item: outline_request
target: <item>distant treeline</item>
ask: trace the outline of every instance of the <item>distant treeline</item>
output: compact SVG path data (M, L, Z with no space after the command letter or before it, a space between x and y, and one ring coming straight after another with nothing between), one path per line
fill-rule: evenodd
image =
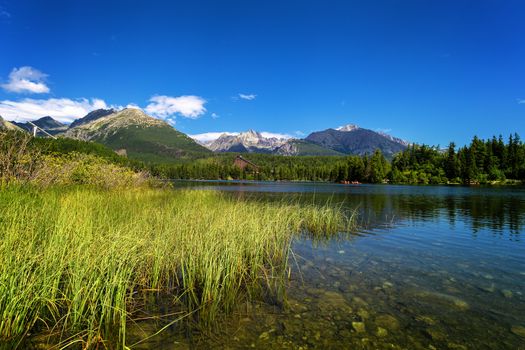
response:
M355 181L370 183L442 184L451 183L468 184L498 182L509 180L525 181L525 145L515 133L505 142L502 137L485 140L474 137L469 146L458 148L451 142L447 150L424 145L412 145L389 161L377 149L373 155L357 156L302 156L298 157L257 154L248 154L244 156L257 165L257 169L249 167L243 170L233 165L236 154L220 154L182 164L163 164L150 166L153 174L173 179L238 179L261 180L310 181L327 181L332 182Z

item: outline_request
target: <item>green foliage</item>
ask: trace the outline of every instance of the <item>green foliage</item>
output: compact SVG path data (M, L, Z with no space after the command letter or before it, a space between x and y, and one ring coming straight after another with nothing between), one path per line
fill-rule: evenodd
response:
M413 145L406 150L395 156L392 162L392 171L390 175L392 182L413 184L444 183L481 184L495 182L502 182L508 179L525 181L525 144L520 140L519 135L515 134L510 136L507 144L504 143L502 137L484 140L474 137L469 145L456 150L455 144L451 143L444 153L436 147L431 147L424 145Z
M438 184L457 183L468 184L499 183L511 179L521 181L525 180L525 146L516 133L510 137L506 145L501 138L484 141L474 137L470 145L456 150L455 144L451 142L446 151L425 145L412 145L388 162L379 149L371 155L359 156L282 156L250 153L244 156L259 166L257 171L239 169L233 165L235 153L225 153L175 164L158 164L152 166L152 172L157 175L174 179L238 179L288 181L328 181L332 182L355 181L370 183L382 183L387 180L391 183L420 184Z
M340 181L383 182L389 170L389 164L379 151L373 157L365 156L284 156L252 153L244 156L258 166L258 171L242 170L232 164L237 154L229 153L217 154L213 156L179 164L161 164L152 166L152 174L173 179L236 179L290 181L329 181L333 182ZM383 167L379 174L370 165L377 164Z

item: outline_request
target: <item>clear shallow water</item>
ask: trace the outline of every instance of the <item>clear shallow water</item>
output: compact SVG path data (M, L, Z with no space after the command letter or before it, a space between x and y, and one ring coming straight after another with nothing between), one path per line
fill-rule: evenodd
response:
M176 186L225 191L235 196L271 200L297 196L307 202L330 200L359 211L360 229L354 234L322 242L299 239L294 242L291 280L287 290L288 308L262 303L243 304L231 315L225 317L214 334L183 333L180 327L172 327L143 343L138 348L184 349L188 348L363 349L525 349L525 189L512 187L502 188L431 187L366 185L353 186L343 185L300 183L179 182ZM152 330L161 324L139 324L145 331Z

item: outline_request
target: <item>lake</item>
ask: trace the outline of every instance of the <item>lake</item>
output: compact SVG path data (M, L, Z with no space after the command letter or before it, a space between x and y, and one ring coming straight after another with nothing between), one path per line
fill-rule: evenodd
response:
M362 185L299 183L189 181L176 183L176 188L211 189L247 199L264 200L298 199L302 201L323 203L328 200L349 210L358 210L359 229L352 233L316 242L302 236L294 240L290 279L286 289L286 306L260 301L241 304L233 314L225 315L214 332L204 333L178 326L171 326L158 335L137 346L143 349L231 348L286 349L525 349L525 189L520 187L488 188L484 187ZM147 329L149 324L145 323L140 326Z

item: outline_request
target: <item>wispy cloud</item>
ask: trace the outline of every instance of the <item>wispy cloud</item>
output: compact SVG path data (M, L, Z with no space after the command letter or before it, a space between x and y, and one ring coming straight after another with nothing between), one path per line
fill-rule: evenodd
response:
M176 97L162 95L158 96L154 96L150 99L150 103L146 106L145 111L153 116L164 120L172 124L175 124L176 116L180 116L192 119L196 119L203 115L207 110L204 106L207 101L201 97L198 96L188 95Z
M518 104L525 104L525 99L519 99L517 100Z
M4 19L8 19L12 17L11 13L10 13L4 9L0 7L0 18Z
M104 100L98 99L70 99L66 98L34 99L26 98L19 101L14 101L6 100L0 101L0 114L4 119L17 121L21 122L38 119L44 116L50 116L62 122L67 123L71 122L76 119L84 116L92 110L109 107Z
M216 119L221 118L219 117L221 116L216 113L211 113L211 115L212 119Z
M222 135L225 134L230 136L234 136L240 134L237 132L209 132L205 133L189 135L188 136L200 142L204 143L213 141L217 139Z
M374 130L376 131L376 132L388 134L389 133L393 130L389 128L378 128Z
M125 108L132 108L142 110L142 108L136 104L135 103L131 103L129 104L124 107L120 106L114 107L112 107L119 110Z
M36 69L29 66L25 66L18 68L14 68L9 75L9 81L6 83L1 85L3 89L10 92L23 93L33 93L37 94L42 93L47 93L50 91L49 87L45 84L45 80L47 75Z
M267 132L263 131L262 133L261 131L261 135L266 138L271 138L284 139L288 139L292 138L292 136L288 134L277 133Z
M306 134L304 131L298 130L293 133L299 137L303 137L307 135Z
M239 93L238 96L241 99L251 101L251 100L255 100L257 96L258 95L252 94L247 94Z
M5 22L3 23L9 22L10 18L11 20L12 15L4 6L0 5L0 21Z

